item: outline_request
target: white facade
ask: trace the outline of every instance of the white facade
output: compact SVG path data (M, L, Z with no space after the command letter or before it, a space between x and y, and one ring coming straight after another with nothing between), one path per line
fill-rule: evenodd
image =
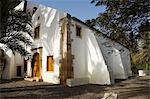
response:
M24 73L24 67L23 62L24 64L24 58L17 53L14 54L16 55L13 54L11 50L9 50L5 52L4 55L3 60L4 58L4 62L0 62L2 67L1 69L3 70L2 75L1 73L1 78L4 79L6 79L19 78L23 77ZM17 74L17 70L18 66L22 68L20 68L21 72L20 70L19 74ZM0 57L2 54L0 50L0 52Z
M107 37L101 34L100 33L97 37L97 40L101 49L106 62L106 63L109 67L112 72L114 78L117 79L126 79L130 76L132 75L131 69L130 58L130 54L129 50L120 44L116 42L115 42Z
M102 54L92 30L91 30L86 26L74 20L73 19L70 23L75 25L71 27L71 39L73 40L72 45L72 53L75 57L74 61L73 59L74 78L89 78L89 83L98 84L111 84L109 72L103 58ZM39 7L38 8L34 14L33 17L33 21L34 27L38 26L40 23L40 39L34 41L33 47L31 48L35 48L42 47L42 75L43 81L44 81L57 84L58 82L59 84L59 75L60 75L59 71L59 67L60 65L59 60L61 59L60 52L60 40L61 35L60 30L61 30L60 25L60 19L66 17L67 13L64 13L55 9L54 9L40 5L35 7ZM46 71L47 63L47 56L49 55L53 55L54 57L55 63L54 68L54 72L52 72ZM82 38L76 37L76 25L80 25L82 29ZM34 7L33 5L28 5L27 7L27 11L28 11ZM102 75L105 74L104 76L99 76ZM40 17L39 21L38 17ZM33 10L29 11L32 12L32 11Z
M43 81L51 83L58 84L59 82L59 68L60 64L59 61L61 57L60 54L60 35L61 37L60 28L61 30L59 22L61 18L66 17L66 15L67 13L62 12L52 8L41 5L37 5L27 4L27 11L31 12L32 13L33 8L36 7L37 7L37 9L35 13L33 15L32 20L33 26L34 28L40 25L40 35L39 39L35 39L33 43L32 49L42 47L42 75ZM54 66L54 71L52 72L46 70L47 68L47 56L50 56L48 55L53 55L54 61L55 59ZM31 67L28 67L28 71L29 71ZM28 74L29 75L31 74L31 70ZM31 66L31 63L30 65L27 66Z
M110 75L106 64L105 63L100 47L98 46L98 42L96 41L96 37L94 35L93 31L89 28L83 24L79 22L75 21L77 20L72 20L72 24L73 24L71 28L72 33L71 34L71 39L73 40L72 45L72 54L75 55L75 58L73 62L74 74L74 78L84 78L88 77L89 79L89 83L94 84L111 84ZM76 25L81 27L81 38L76 36Z
M78 19L71 17L70 21L71 21L70 29L71 33L70 32L71 46L71 53L74 57L72 60L73 73L73 77L72 78L68 78L68 82L67 83L71 84L74 82L79 84L76 84L77 85L88 83L93 84L110 84L114 83L114 79L125 79L130 76L132 75L130 63L130 54L128 50L129 49L127 49L121 45L107 38L102 35L97 36L95 35L95 31L90 28ZM32 18L33 28L40 27L39 35L39 39L34 39L33 45L29 50L33 49L32 50L31 52L34 56L35 53L40 53L41 69L41 74L43 81L55 84L59 84L60 82L60 73L62 57L61 49L62 39L61 27L60 20L66 17L67 17L67 13L48 7L41 5L36 5L28 3L27 2L27 7L26 11L32 13L33 13L33 9L36 7L37 8ZM13 60L15 61L10 61L12 65L8 65L9 69L5 69L7 70L7 74L5 74L6 72L5 70L4 75L10 76L8 77L3 77L6 78L10 79L12 78L16 78L15 73L16 75L16 68L12 67L18 66L22 66L22 78L24 75L24 58L17 54L15 57L11 55L11 57L7 59ZM54 71L47 71L47 57L49 56L53 56L54 60ZM32 60L28 60L27 67L27 76L32 77ZM81 37L78 37L76 33L76 26L80 26L81 30ZM21 9L25 5L21 4L15 9ZM73 86L73 85L69 85L69 86Z

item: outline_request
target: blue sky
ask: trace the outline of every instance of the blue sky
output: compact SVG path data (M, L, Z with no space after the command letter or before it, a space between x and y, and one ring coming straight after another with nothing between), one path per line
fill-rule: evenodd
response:
M92 5L90 2L92 0L28 0L33 2L39 4L41 4L55 8L60 10L63 11L67 12L73 16L74 16L84 21L84 20L94 18L100 13L105 11L105 6L103 6L95 7L93 3Z

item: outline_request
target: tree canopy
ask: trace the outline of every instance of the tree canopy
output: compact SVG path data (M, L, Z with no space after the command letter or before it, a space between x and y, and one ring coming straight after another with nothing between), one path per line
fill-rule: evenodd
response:
M150 57L149 53L150 47L150 7L150 1L148 0L93 0L90 2L96 5L94 6L98 6L105 5L106 7L106 11L103 11L105 12L99 14L97 18L85 21L90 26L92 26L98 29L103 33L106 34L116 41L122 44L128 48L129 48L132 53L132 57L133 63L138 63L142 64L144 63L148 65L150 65L149 60L150 62Z
M28 14L22 11L18 11L14 10L14 7L18 5L21 1L19 0L2 0L1 5L2 10L1 13L1 19L0 36L0 43L4 46L0 46L2 47L0 48L5 47L5 49L10 49L13 53L18 52L22 55L25 56L30 56L30 54L25 47L32 44L31 37L32 39L32 31L31 26L32 28L31 19L31 15Z
M100 31L104 32L110 36L111 34L112 39L116 39L115 40L119 39L118 41L120 42L120 40L122 44L128 47L131 46L133 47L133 45L132 43L136 44L136 41L134 41L135 36L139 33L139 27L146 22L150 21L149 20L150 14L149 8L150 10L150 4L149 0L92 0L91 3L95 3L96 6L104 5L106 6L106 10L104 13L100 13L96 19L94 19L95 21L95 27L99 29ZM125 38L121 40L122 39L120 38Z
M126 31L135 33L138 32L139 29L138 29L141 25L142 24L149 20L150 13L149 8L150 10L150 4L149 0L92 0L91 3L96 3L96 6L102 5L106 5L106 10L105 12L100 14L97 18L98 20L98 18L102 19L100 18L105 18L105 20L103 20L109 22L108 25L118 25L116 26L121 27L126 30Z

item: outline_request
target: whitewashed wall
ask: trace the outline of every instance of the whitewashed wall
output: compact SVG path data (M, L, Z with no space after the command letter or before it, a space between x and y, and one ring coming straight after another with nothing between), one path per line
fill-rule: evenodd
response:
M22 77L24 77L24 71L23 70L24 66L23 62L24 64L23 59L23 58L19 53L15 53L15 55L13 54L11 50L6 51L4 54L5 54L4 58L6 59L5 63L6 61L5 66L2 76L3 79L7 79L18 78L18 77L17 74L17 66L21 66L21 76L19 78Z
M75 57L75 59L73 61L74 78L83 78L88 77L91 84L111 84L109 72L106 64L105 63L105 62L100 49L97 42L95 37L93 31L91 30L86 26L74 20L72 20L72 24L71 29L72 33L71 34L71 39L73 40L72 45L72 53ZM82 30L82 38L76 37L76 25L77 25L81 26Z
M129 77L127 76L131 76L131 71L130 58L130 54L128 50L129 49L127 49L118 43L113 41L110 39L106 37L101 34L100 33L98 37L97 35L97 40L101 49L106 62L106 63L112 71L113 75L115 79L125 79Z
M24 77L25 72L24 71L24 57L22 56L18 53L16 53L14 57L14 62L15 66L14 67L14 73L11 74L13 74L12 78L17 78L17 66L21 66L21 77Z
M91 30L86 26L74 20L72 20L71 31L72 31L71 38L73 40L72 45L72 54L76 57L73 61L74 73L74 78L84 78L88 77L91 84L111 84L111 74L113 73L115 78L126 78L132 74L130 64L130 60L129 51L125 48L124 47L112 42L108 44L109 47L106 45L101 44L109 41L102 37L104 36L99 36L102 38L99 38L95 37L93 31ZM59 61L61 57L60 54L60 37L61 39L60 28L59 23L60 19L66 16L66 13L60 11L49 7L46 7L42 5L36 5L30 3L30 1L27 5L27 11L31 13L33 12L33 7L37 7L38 8L32 18L33 25L33 29L34 28L39 25L40 25L40 39L36 39L33 44L32 48L35 48L42 47L42 76L44 81L57 84L59 83L59 68L60 64ZM18 56L15 58L11 53L10 59L10 63L7 64L11 64L7 70L4 74L5 78L12 78L16 77L16 66L20 65L23 66L23 58ZM55 61L54 68L54 72L51 72L47 71L47 56L50 56L48 55L53 55ZM76 24L81 26L82 28L82 36L81 38L77 37L76 36ZM31 75L31 65L32 64L28 63L28 69L27 73ZM112 49L113 51L110 56L108 54ZM123 47L124 51L120 53L120 51ZM112 72L108 72L110 71L108 69L112 70ZM108 65L110 68L106 67ZM22 71L22 76L23 74L23 69ZM21 7L24 5L20 5ZM9 72L9 74L5 73ZM39 16L39 21L38 19Z
M4 70L2 76L3 79L11 79L11 75L10 71L11 67L14 67L14 57L11 51L7 51L7 52L3 54L5 54L4 58L6 59L6 62ZM14 70L14 69L13 68L13 70Z
M119 50L121 57L123 66L124 66L126 73L127 78L128 77L132 76L131 65L130 58L130 54L129 50L122 45L118 43L113 41L114 42L112 42L114 47Z
M61 57L60 54L60 39L61 35L60 30L61 30L59 22L61 18L65 17L66 15L66 13L62 12L52 8L41 5L37 6L38 5L28 4L27 8L29 8L26 10L32 12L33 7L38 7L38 8L34 14L32 18L33 26L34 28L39 25L40 25L40 38L35 40L32 47L33 48L43 47L42 50L42 77L45 82L48 82L58 84L59 82L59 69L60 65L59 61ZM47 56L50 56L48 55L53 55L54 61L54 72L47 71ZM38 19L39 16L39 21Z

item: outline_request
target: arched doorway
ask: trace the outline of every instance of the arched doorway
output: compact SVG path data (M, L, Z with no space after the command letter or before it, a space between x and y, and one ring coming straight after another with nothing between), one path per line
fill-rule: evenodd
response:
M41 67L40 69L40 64L39 53L36 52L33 56L32 63L32 77L40 77L41 75L40 71Z

